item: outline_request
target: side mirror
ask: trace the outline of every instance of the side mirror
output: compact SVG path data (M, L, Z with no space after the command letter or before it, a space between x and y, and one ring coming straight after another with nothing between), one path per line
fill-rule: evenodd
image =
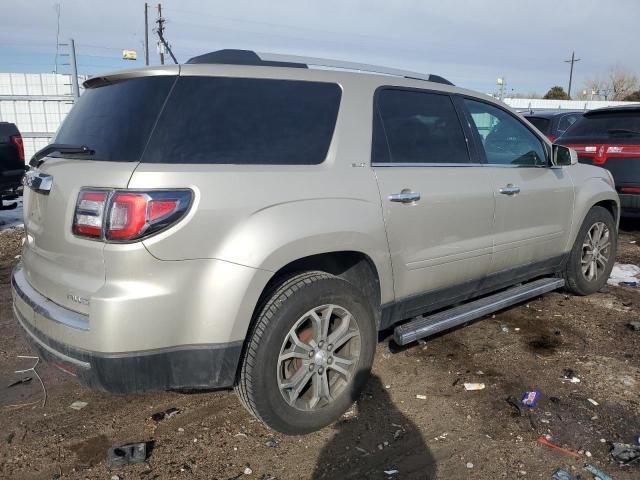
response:
M553 144L552 147L552 162L553 166L565 166L574 165L578 163L578 159L577 152L573 149L561 145Z

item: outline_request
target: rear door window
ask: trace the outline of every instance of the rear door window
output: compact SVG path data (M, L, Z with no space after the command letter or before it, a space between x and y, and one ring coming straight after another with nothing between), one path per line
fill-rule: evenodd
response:
M583 114L568 114L562 116L559 120L557 129L559 134L563 133L580 118Z
M471 163L464 133L453 103L449 95L415 90L387 89L379 90L376 96L376 104L373 131L373 162L378 163L412 164L447 163Z
M333 135L341 98L341 87L332 83L266 79L186 76L179 78L161 115L142 160L149 163L198 164L318 164L325 160Z
M53 143L87 146L96 153L89 155L64 154L65 157L72 157L81 160L92 160L134 162L139 161L154 124L177 76L149 76L108 83L86 89L65 119ZM51 156L61 156L54 152Z

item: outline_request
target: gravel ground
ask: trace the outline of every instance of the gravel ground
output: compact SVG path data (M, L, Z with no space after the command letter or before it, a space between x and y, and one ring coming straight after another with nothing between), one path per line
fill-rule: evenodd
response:
M84 478L96 479L125 478L139 479L192 478L213 479L386 478L445 479L550 478L555 468L563 467L583 479L593 478L582 467L592 463L616 479L640 479L640 462L623 468L612 461L609 452L613 441L633 442L640 434L640 332L632 331L626 324L640 318L640 288L612 287L586 298L552 293L467 326L404 349L394 348L387 337L380 340L371 379L362 397L341 421L314 434L289 438L268 430L243 410L232 392L160 393L119 396L86 389L61 372L44 364L38 367L47 391L46 405L42 407L42 389L36 378L26 385L4 388L19 377L13 370L30 367L32 360L16 357L33 353L13 323L8 276L20 248L21 228L0 232L0 477L21 479ZM148 462L109 471L105 461L107 448L117 442L154 442ZM640 264L640 222L624 222L620 242L619 261ZM529 388L542 392L538 406L519 415L506 399L512 396L518 398ZM556 444L580 452L577 458L541 445L536 440L546 434ZM151 414L171 407L179 408L179 414L156 423ZM485 390L465 391L463 382L484 382ZM562 375L567 368L573 369L581 383L569 383ZM76 399L88 403L81 411L69 407Z

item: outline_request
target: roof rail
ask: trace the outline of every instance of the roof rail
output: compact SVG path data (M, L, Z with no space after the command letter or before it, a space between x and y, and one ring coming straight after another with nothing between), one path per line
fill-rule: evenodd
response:
M320 58L262 52L255 52L248 50L225 49L191 58L185 63L190 64L223 64L269 66L296 68L320 67L326 69L336 69L379 74L440 83L450 85L454 84L439 75L427 74L380 66Z

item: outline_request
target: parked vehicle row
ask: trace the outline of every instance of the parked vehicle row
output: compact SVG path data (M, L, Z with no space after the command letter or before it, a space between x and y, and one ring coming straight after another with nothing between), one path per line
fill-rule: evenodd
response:
M21 135L15 124L7 122L0 122L0 210L14 208L18 205L14 202L5 206L5 200L12 200L16 199L22 184L22 178L26 170L23 141Z

